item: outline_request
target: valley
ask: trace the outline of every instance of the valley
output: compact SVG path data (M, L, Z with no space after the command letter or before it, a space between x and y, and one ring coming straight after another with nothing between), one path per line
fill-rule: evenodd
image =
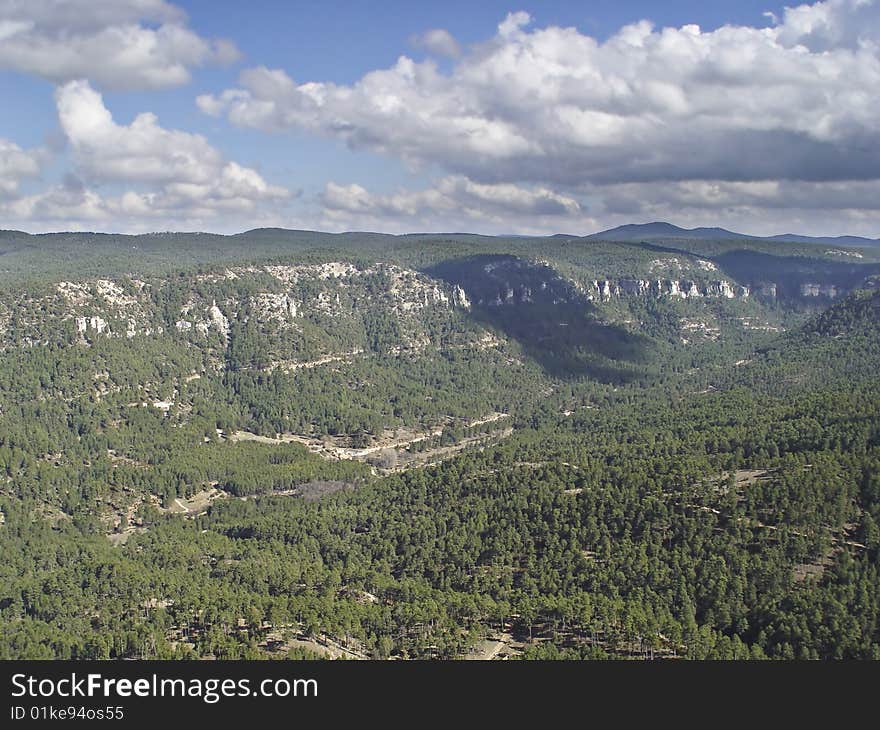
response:
M880 402L876 370L880 357L880 256L870 247L691 238L642 241L568 237L391 236L264 230L233 236L149 235L132 239L71 233L38 238L60 258L75 250L62 271L33 255L34 237L5 232L0 317L0 544L9 559L0 568L0 656L38 658L639 658L878 658Z

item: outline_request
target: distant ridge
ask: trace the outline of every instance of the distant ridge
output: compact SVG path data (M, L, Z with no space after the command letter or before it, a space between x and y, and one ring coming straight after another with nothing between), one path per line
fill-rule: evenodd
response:
M400 234L364 231L351 231L336 233L304 229L258 228L231 234L193 231L160 231L141 233L118 233L91 231L61 231L38 233L9 229L0 229L0 241L31 245L27 242L51 239L84 239L98 237L130 240L139 239L146 241L175 237L185 238L200 237L215 239L236 239L314 243L319 240L356 237L380 238L457 237L496 239L514 238L519 239L560 239L599 240L621 242L647 242L667 240L700 240L709 241L734 240L823 245L858 248L880 248L880 238L875 239L849 235L820 237L789 233L771 236L748 235L718 227L700 227L688 229L663 221L641 224L628 224L589 235L562 233L540 235L512 234L498 235L461 232L412 232Z
M773 236L754 236L716 227L702 227L687 229L665 222L653 222L644 224L628 224L590 235L588 239L612 241L644 241L650 239L746 240L773 241L788 243L815 244L860 247L869 247L880 246L880 240L856 236L818 237L796 234L785 234Z
M862 247L875 246L880 245L880 239L873 239L856 236L816 237L805 236L796 234L783 234L776 236L769 237L761 240L768 240L784 242L801 243L817 243L843 246Z

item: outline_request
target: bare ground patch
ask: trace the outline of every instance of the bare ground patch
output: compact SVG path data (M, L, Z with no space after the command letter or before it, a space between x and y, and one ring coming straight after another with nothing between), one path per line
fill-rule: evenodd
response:
M522 647L521 642L516 642L511 634L504 633L477 642L468 653L462 656L462 660L477 661L506 660L521 653Z
M495 429L482 433L458 439L455 443L429 448L410 448L424 442L442 437L446 429L452 427L476 428L501 422L511 416L504 413L494 413L471 421L455 422L450 419L449 423L424 430L405 427L386 430L369 438L368 445L354 448L348 436L313 435L286 433L277 434L273 437L256 434L248 431L237 431L226 436L229 441L238 442L248 441L272 445L300 443L311 452L329 460L353 460L372 464L375 472L385 474L424 466L442 461L469 447L511 436L514 429L510 427Z
M226 493L218 489L214 485L209 488L201 490L190 497L185 499L181 498L175 498L169 506L166 511L177 514L182 514L188 517L192 517L205 513L214 501L229 497Z
M276 631L267 635L265 646L270 653L286 655L292 648L299 648L330 659L367 660L369 657L357 647L348 647L331 637L322 634L315 637L310 637L303 634L285 638L281 633Z

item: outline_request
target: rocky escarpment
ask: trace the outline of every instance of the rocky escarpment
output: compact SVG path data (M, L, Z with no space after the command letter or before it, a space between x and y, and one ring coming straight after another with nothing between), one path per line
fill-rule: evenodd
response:
M751 295L750 289L728 280L718 278L717 270L710 265L695 265L696 270L716 275L712 278L611 278L576 281L565 278L546 261L532 261L508 255L494 255L444 262L428 272L451 283L478 306L495 307L524 303L560 304L578 302L605 302L622 297L647 297L744 299Z
M751 288L756 297L786 302L827 304L865 286L870 277L880 274L880 263L837 258L788 254L782 248L773 254L745 249L737 249L724 252L713 259L718 269L731 279Z
M356 265L347 261L316 264L300 264L233 267L186 277L154 278L144 281L129 277L56 282L39 291L23 291L16 298L17 317L14 328L5 309L0 304L0 347L68 341L86 343L99 338L130 338L166 333L197 342L206 338L213 344L229 343L235 323L253 321L267 335L290 333L301 342L316 327L327 331L361 319L371 308L396 316L403 340L424 328L415 321L438 311L469 310L472 302L463 288L436 281L421 273L392 264Z
M217 305L216 300L212 300L211 305L206 308L199 308L191 299L180 311L181 315L191 318L177 320L174 325L178 331L185 332L193 329L206 336L211 329L216 330L227 343L230 330L229 320L223 312ZM193 318L193 314L200 315Z
M779 295L779 285L775 282L759 282L753 288L724 280L699 281L683 279L679 280L663 279L626 279L608 280L593 280L585 290L588 298L606 301L623 296L668 297L686 299L701 298L743 299L753 296L763 299L776 300ZM845 295L848 290L842 286L826 283L804 282L797 289L800 298L833 300Z
M463 259L453 259L432 267L427 273L448 283L452 288L455 301L465 308L476 307L498 307L519 303L550 303L557 304L574 301L584 297L572 283L562 277L546 263L530 261L509 255L482 255Z
M804 282L797 287L797 296L806 299L822 299L833 300L844 296L849 290L839 285L827 283ZM760 298L774 300L780 296L780 286L775 282L761 282L754 287L753 293Z
M584 312L604 303L637 299L798 301L822 304L841 297L864 282L865 276L828 280L833 272L796 271L798 277L779 278L765 257L756 262L765 268L766 280L751 269L748 281L711 262L681 256L631 264L648 275L595 277L574 267L559 269L547 261L495 254L448 260L422 273L390 263L356 264L345 261L229 267L185 277L137 279L133 276L58 282L41 291L22 291L8 300L17 313L13 324L10 311L0 302L0 348L63 341L89 342L99 338L131 338L165 333L214 348L229 344L235 325L250 321L283 349L289 341L305 346L315 332L339 333L338 351L351 349L345 339L362 330L370 308L393 317L399 326L381 336L398 340L401 347L424 341L425 319L444 312L496 309L528 303L541 308L572 306Z
M588 283L585 293L589 299L598 299L602 301L608 301L616 297L626 296L690 298L706 298L745 299L751 294L750 289L724 280L712 280L700 282L694 280L648 279L625 279L607 280L594 280Z
M800 287L800 293L802 297L807 297L812 298L821 297L829 299L836 299L844 293L840 288L833 284L804 283Z

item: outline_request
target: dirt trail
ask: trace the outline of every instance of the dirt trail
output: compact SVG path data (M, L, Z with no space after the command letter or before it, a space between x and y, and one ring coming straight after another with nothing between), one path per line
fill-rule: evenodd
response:
M278 369L286 373L294 372L301 369L309 369L328 364L341 362L348 363L352 362L354 358L364 353L364 349L355 349L349 352L337 354L331 354L309 361L284 360L273 362L267 370L270 372L273 370Z
M169 512L180 514L187 516L194 516L206 511L214 501L228 497L227 493L212 486L210 489L202 490L196 493L187 499L175 498L167 510Z
M340 659L365 660L368 658L365 654L347 648L335 641L326 637L321 637L317 639L313 639L302 637L298 637L289 639L285 642L283 651L286 652L293 648L298 647L317 654L323 655L331 659Z
M410 446L442 436L446 426L438 426L429 430L419 431L409 428L400 428L393 431L388 430L379 437L374 438L370 446L355 448L344 445L348 440L344 437L322 436L318 437L289 433L278 434L274 437L264 436L246 431L239 431L229 434L226 438L233 442L253 442L274 445L297 443L304 445L309 451L329 460L347 460L370 461L389 450L397 451L398 462L393 466L380 467L378 472L389 473L429 465L445 459L471 446L510 436L515 429L509 427L459 439L456 443L418 451L408 451ZM464 427L475 427L501 421L511 416L503 413L493 413L485 417L464 423Z
M514 640L512 635L506 633L495 637L477 642L475 646L471 649L469 653L461 657L463 660L472 661L490 661L498 658L505 659L514 654L519 653L514 645Z

